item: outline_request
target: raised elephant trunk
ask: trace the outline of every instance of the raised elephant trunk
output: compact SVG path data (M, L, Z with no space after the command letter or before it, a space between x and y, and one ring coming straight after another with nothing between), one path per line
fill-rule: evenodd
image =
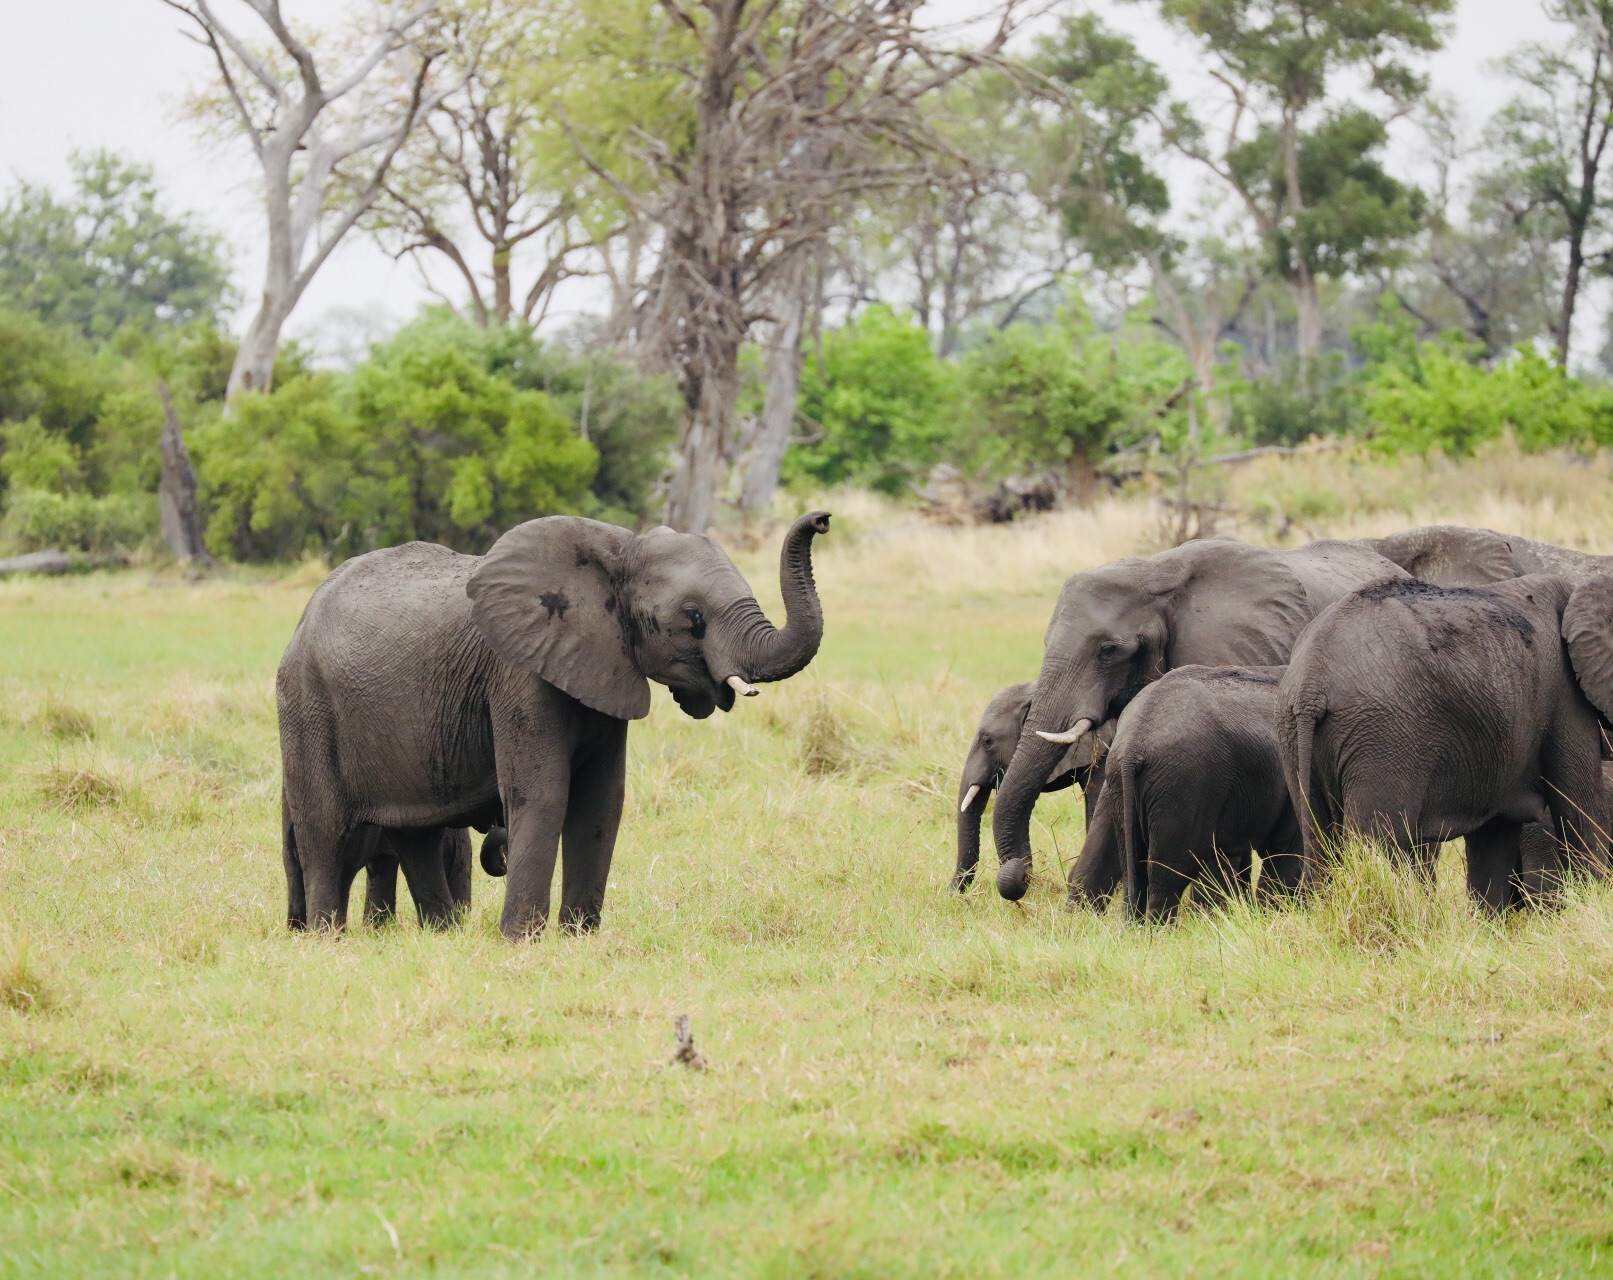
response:
M786 679L804 669L816 654L822 638L823 616L812 572L811 545L815 535L828 532L831 517L825 512L814 512L797 519L786 536L781 554L780 583L786 610L786 626L775 628L751 596L736 601L712 620L723 657L735 670L713 672L722 681L738 674L742 682L767 683Z
M1010 902L1020 900L1027 890L1031 861L1030 822L1035 803L1047 779L1068 748L1056 742L1049 741L1032 732L1022 737L998 792L993 825L993 833L1001 864L997 879L999 894Z

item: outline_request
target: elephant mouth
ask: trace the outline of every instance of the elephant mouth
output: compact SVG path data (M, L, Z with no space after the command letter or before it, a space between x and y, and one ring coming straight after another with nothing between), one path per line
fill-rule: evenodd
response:
M671 691L675 702L684 713L695 719L709 718L717 709L727 713L731 710L736 700L734 689L726 685L719 685L708 677L703 684L672 686Z

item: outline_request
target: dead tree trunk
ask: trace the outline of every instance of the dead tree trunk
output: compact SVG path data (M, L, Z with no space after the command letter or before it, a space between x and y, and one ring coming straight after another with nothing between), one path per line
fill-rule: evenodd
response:
M203 543L197 497L197 480L181 431L178 417L165 384L159 384L158 391L166 415L160 443L162 466L159 494L160 528L165 545L178 563L209 567L213 562Z
M765 398L742 487L741 506L748 517L758 517L766 513L776 490L795 421L803 359L801 345L806 323L817 302L817 275L812 255L803 254L791 269L780 293L778 318L772 328L766 356Z

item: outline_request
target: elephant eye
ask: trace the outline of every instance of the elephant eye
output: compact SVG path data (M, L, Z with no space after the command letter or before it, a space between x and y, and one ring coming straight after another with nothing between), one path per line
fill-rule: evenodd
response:
M706 633L706 621L701 610L695 607L689 607L684 610L684 614L690 625L690 635L697 641L703 639Z
M989 736L985 736L982 740L983 746L989 749L993 744L993 739Z
M1113 642L1105 642L1100 645L1097 652L1100 659L1110 659L1116 656L1119 652L1119 645Z

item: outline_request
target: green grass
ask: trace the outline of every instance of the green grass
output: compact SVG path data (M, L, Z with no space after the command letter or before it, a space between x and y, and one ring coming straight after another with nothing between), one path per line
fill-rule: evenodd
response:
M1075 793L1050 796L1038 811L1039 878L1024 905L950 894L953 774L984 698L1035 670L1055 576L935 594L912 582L859 580L869 553L823 569L830 634L810 673L705 724L686 721L664 696L633 736L629 802L601 933L511 947L495 931L502 886L478 874L473 918L445 935L402 926L326 939L284 932L271 672L309 587L260 581L179 586L132 576L0 587L0 1276L690 1276L1548 1276L1613 1274L1613 892L1585 891L1560 911L1488 924L1467 908L1450 857L1432 902L1368 858L1305 910L1197 912L1164 929L1063 912L1057 865L1081 840ZM678 1013L690 1014L705 1073L669 1064ZM743 562L754 583L767 576L764 551Z

